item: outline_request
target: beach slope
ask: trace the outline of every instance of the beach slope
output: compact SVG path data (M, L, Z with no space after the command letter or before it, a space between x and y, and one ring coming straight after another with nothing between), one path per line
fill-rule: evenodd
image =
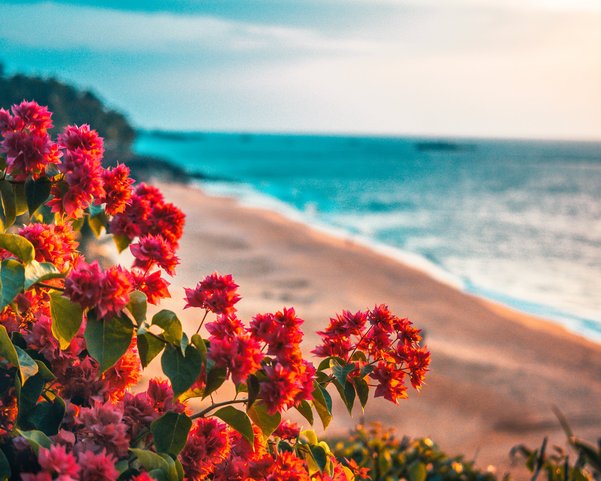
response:
M594 439L601 433L601 346L567 332L557 325L525 315L461 292L430 277L426 274L351 242L324 234L272 212L242 207L232 199L209 197L196 188L170 184L159 184L167 199L182 208L188 217L180 251L181 263L171 289L173 299L165 301L160 307L180 310L183 306L183 287L192 287L206 275L214 271L232 274L239 285L243 300L238 304L241 318L247 321L255 314L293 306L305 321L305 347L308 352L318 341L315 331L325 327L329 317L343 309L359 310L384 302L398 315L407 317L424 330L433 361L426 385L420 393L410 392L410 399L397 406L381 399L368 403L365 421L379 420L398 429L399 434L430 436L451 454L464 453L469 460L476 455L478 466L497 465L501 474L508 466L510 448L520 442L537 447L545 435L550 435L552 442L564 444L565 438L552 411L553 404L561 409L578 435ZM359 410L352 419L338 403L333 425L327 432L340 433L362 419ZM182 315L189 332L196 327L199 313L190 308Z

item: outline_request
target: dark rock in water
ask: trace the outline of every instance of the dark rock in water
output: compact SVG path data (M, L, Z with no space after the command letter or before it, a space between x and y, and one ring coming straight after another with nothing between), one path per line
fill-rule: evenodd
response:
M471 144L467 144L454 142L450 141L434 140L426 140L420 141L414 143L416 150L421 152L434 151L452 152L457 151L463 151L474 150L475 146Z

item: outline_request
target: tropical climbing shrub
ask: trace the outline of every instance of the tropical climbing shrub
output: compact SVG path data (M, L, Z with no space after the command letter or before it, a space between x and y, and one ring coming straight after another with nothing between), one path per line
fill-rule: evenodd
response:
M332 394L337 393L350 413L357 404L363 410L371 393L397 403L407 396L408 384L419 390L429 365L430 353L420 345L420 330L382 305L355 313L345 311L333 317L320 335L322 340L313 352L320 362L316 365L301 352L302 321L293 308L258 314L246 323L237 316L238 287L230 275L210 274L182 293L170 293L168 276L173 276L179 261L176 252L183 232L184 214L165 199L157 188L131 180L126 165L102 168L103 140L87 125L67 126L55 141L50 136L51 112L34 102L23 102L9 110L0 109L1 152L0 159L0 479L32 481L189 480L363 480L368 473L351 458L337 458L312 429L303 430L285 418L290 410L298 411L311 426L318 417L325 429L332 419ZM102 266L77 249L82 227L98 236L111 236L119 252L129 248L134 259L130 266ZM161 310L150 316L146 307L174 294L184 296L187 307L197 312L194 332L185 332L176 312ZM133 392L142 371L157 357L165 377L150 380L145 390ZM233 396L223 396L225 385L233 385Z

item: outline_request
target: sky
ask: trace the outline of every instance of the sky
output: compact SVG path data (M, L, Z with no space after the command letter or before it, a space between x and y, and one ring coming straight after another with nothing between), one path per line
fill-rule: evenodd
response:
M172 130L301 132L480 137L601 139L601 0L159 0L52 1L0 2L0 59L8 73L21 72L52 76L92 90L112 107L124 112L136 127Z

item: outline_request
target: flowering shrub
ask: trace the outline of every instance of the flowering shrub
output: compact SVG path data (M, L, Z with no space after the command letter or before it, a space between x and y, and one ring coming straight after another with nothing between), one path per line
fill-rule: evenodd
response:
M335 458L327 444L281 417L293 408L312 425L316 413L325 428L332 418L332 400L328 387L333 384L350 412L357 401L364 408L370 393L396 402L407 396L407 382L419 389L429 365L429 352L420 345L420 333L408 320L397 317L383 305L355 314L344 312L332 319L314 353L323 359L317 367L302 356L302 320L292 308L257 315L247 324L237 317L238 287L231 277L213 273L185 292L186 307L200 312L196 333L188 335L174 311L162 310L150 318L146 307L170 296L168 280L179 262L176 252L183 230L184 214L151 185L134 184L125 165L102 168L103 140L88 126L68 126L55 142L50 138L51 112L33 102L24 102L0 113L2 176L0 180L0 479L21 479L25 481L120 480L350 480L367 476L353 461ZM80 229L86 224L98 237L104 231L112 236L119 251L129 248L134 258L133 265L105 267L87 260L77 249ZM145 392L131 393L130 388L139 382L141 370L159 355L165 379L152 379ZM227 382L235 384L236 396L216 403L212 395ZM205 401L195 413L187 404L193 397Z

